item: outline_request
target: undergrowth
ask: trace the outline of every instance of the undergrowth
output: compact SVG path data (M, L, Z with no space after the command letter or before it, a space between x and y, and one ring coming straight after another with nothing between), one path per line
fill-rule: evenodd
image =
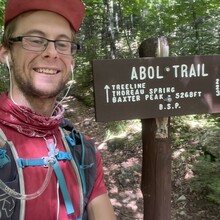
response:
M204 139L203 137L206 135L207 131L213 128L220 128L220 114L213 114L211 115L195 115L176 117L171 118L170 129L170 136L173 150L178 149L184 149L182 156L186 158L192 158L192 163L194 175L190 182L191 188L195 191L206 196L207 199L215 203L220 204L220 158L215 157L213 161L213 158L209 152L202 146ZM129 134L138 132L141 133L141 125L140 121L129 121L113 122L109 123L107 132L106 137L108 139L113 139L121 136L120 141L128 141L127 137ZM220 131L219 133L219 148L220 146ZM124 145L120 143L117 147Z
M220 205L220 161L219 154L214 154L207 149L205 145L216 144L216 139L220 149L220 119L219 114L213 114L211 115L196 115L177 117L171 122L172 130L171 134L172 144L173 148L183 147L185 151L183 153L186 158L194 158L193 166L194 176L190 182L191 188L198 193L203 194L208 200ZM215 138L209 137L206 138L207 134L209 135L208 130L215 131ZM196 142L197 144L192 145L191 142Z

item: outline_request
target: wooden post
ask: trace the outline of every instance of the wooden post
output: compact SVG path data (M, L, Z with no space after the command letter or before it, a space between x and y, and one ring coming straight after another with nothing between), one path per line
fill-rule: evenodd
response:
M171 152L169 132L169 118L153 118L151 119L142 119L142 133L143 151L142 172L142 176L141 189L143 194L144 200L144 220L171 220ZM169 49L167 41L165 37L162 37L158 39L153 39L151 38L143 41L139 48L139 56L142 57L164 57L169 55ZM169 99L163 101L169 102Z

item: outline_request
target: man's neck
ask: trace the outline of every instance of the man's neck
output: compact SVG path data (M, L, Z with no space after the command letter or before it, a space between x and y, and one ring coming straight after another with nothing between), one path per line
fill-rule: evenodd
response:
M56 98L52 98L38 97L30 96L14 97L10 97L10 94L9 97L14 103L18 105L27 107L31 109L33 111L43 116L47 117L51 117L55 108Z

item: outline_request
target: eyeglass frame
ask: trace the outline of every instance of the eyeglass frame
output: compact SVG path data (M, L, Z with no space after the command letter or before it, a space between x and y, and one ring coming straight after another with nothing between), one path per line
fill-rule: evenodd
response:
M66 40L51 40L43 37L37 36L16 36L18 37L13 37L9 39L9 43L14 44L12 43L21 42L23 49L30 51L38 52L42 52L46 50L48 46L49 42L53 42L56 50L59 54L66 55L72 55L72 56L76 55L77 51L80 49L80 45L74 42ZM45 41L45 44L40 45L45 47L43 48L45 49L39 49L39 47L36 47L32 46L33 49L33 47L37 49L38 50L32 49L30 49L24 46L24 42L23 39L28 38L37 38ZM64 53L58 49L57 51L57 42L65 42L70 43L71 47L70 48L70 53ZM28 44L31 42L27 41ZM75 48L72 47L76 46L75 47Z

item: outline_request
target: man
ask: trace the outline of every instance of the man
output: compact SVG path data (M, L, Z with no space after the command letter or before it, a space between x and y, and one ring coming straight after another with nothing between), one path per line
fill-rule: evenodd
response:
M84 7L81 0L33 0L29 1L23 0L8 0L5 12L5 29L0 50L0 59L2 63L7 65L10 73L10 91L0 95L0 126L3 139L7 138L10 150L3 146L0 153L0 173L4 173L2 180L12 190L19 188L17 194L10 190L0 191L0 219L53 220L82 219L82 211L80 205L81 196L79 179L76 172L72 167L73 159L54 159L61 151L67 156L67 149L64 145L65 140L62 139L62 133L59 126L63 118L64 111L62 106L56 102L56 97L64 87L73 71L75 63L74 57L78 47L75 41L75 34L81 25L84 15ZM94 186L86 207L89 220L114 220L115 216L109 199L103 179L103 171L99 152L96 156L96 174ZM41 158L36 160L48 164L49 168L41 166L29 166L30 158ZM16 194L23 195L23 200L14 199ZM55 167L51 177L49 173L51 165ZM6 175L1 169L7 168ZM39 188L45 188L41 194ZM19 158L17 161L11 158ZM49 177L48 187L46 183Z

